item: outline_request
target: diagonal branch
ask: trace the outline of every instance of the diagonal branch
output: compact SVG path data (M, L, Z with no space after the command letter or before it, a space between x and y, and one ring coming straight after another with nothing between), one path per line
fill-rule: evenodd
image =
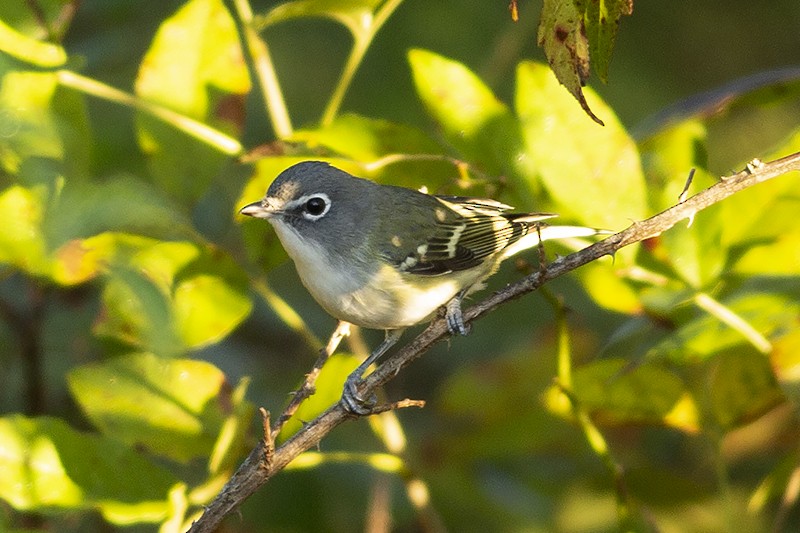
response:
M732 176L721 179L717 184L650 218L633 224L628 228L580 251L558 259L545 268L510 285L463 312L465 323L477 320L507 302L535 290L548 281L604 256L613 254L623 247L658 235L685 219L691 220L697 212L745 189L791 171L800 171L800 152L766 164L754 159L744 170ZM212 532L218 527L222 519L301 453L314 446L334 428L346 420L353 419L338 402L309 423L270 454L265 453L269 445L262 441L249 455L216 498L205 510L203 514L190 528L190 533ZM435 344L448 335L445 321L439 318L409 343L400 349L363 380L360 390L363 397L369 397L371 391L393 379L400 370L422 355Z

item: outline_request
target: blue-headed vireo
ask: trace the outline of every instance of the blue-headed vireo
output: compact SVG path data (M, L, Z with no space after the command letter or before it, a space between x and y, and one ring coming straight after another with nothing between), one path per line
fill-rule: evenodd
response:
M537 245L541 240L597 235L599 230L575 226L549 226L541 222L556 215L539 213L509 213L510 206L491 200L452 196L435 196L405 188L380 184L353 176L324 162L309 161L297 164L283 171L269 187L264 198L241 208L241 214L269 220L294 263L302 282L319 304L334 317L359 326L386 330L386 340L347 378L342 399L344 407L356 414L369 413L370 404L357 393L357 385L370 365L376 361L399 339L403 329L430 319L444 305L449 331L467 335L461 312L461 301L466 295L483 287L483 281L495 272L503 260L520 251Z

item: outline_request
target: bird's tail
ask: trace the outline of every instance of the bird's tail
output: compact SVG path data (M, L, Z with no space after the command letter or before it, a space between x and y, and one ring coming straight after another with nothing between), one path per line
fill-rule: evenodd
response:
M506 258L516 254L524 250L537 246L540 241L557 240L613 234L614 232L594 228L579 226L554 226L542 224L537 230L536 225L531 225L528 229L528 233L512 245L504 250L503 257Z

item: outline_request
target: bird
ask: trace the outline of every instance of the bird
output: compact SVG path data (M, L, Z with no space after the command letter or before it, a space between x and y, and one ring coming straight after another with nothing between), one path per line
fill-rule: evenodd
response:
M323 161L303 161L282 171L269 186L264 197L241 208L240 214L268 220L294 264L302 283L322 308L333 317L364 328L386 330L385 339L347 378L341 400L345 409L353 415L369 415L375 399L360 397L358 386L368 368L396 343L406 328L431 320L443 307L449 333L466 335L469 330L462 317L461 302L469 294L483 288L485 280L496 272L502 261L545 240L599 235L602 230L579 226L551 226L543 222L558 215L547 213L515 213L510 206L491 199L456 196L434 195L403 187L381 184L354 176Z

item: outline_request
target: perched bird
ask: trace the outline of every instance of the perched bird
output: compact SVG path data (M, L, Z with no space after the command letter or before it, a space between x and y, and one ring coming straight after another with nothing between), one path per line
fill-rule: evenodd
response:
M466 335L468 331L461 315L461 300L470 293L483 287L483 281L495 272L503 260L544 240L596 235L599 230L575 226L549 226L541 222L557 215L538 213L508 213L511 207L492 200L464 197L431 195L405 188L380 184L353 176L324 162L310 161L296 164L282 172L269 187L264 198L241 208L241 214L269 220L294 263L303 284L319 304L333 317L362 327L386 330L386 339L347 379L342 399L343 405L352 413L367 414L370 404L358 395L357 386L370 365L381 357L398 340L404 328L429 320L444 305L449 332Z

